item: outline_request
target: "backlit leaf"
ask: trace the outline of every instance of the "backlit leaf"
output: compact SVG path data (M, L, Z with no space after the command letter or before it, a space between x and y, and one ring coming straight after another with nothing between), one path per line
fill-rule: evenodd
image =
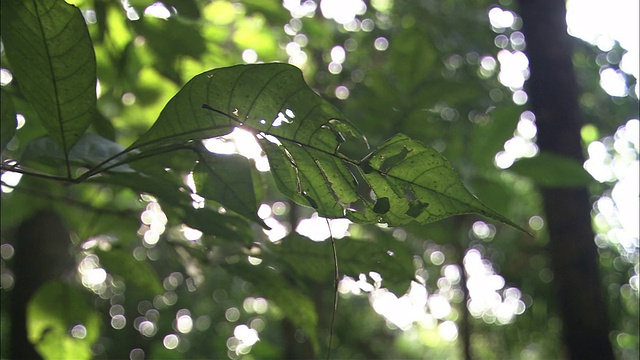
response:
M2 2L2 39L12 71L25 95L37 112L42 123L49 133L61 147L64 154L68 154L73 145L85 131L95 115L96 103L96 62L92 43L83 17L79 9L63 1L51 0L36 0L22 1L8 0Z
M81 291L75 288L60 282L50 282L40 287L27 306L27 333L29 341L34 344L37 351L45 359L89 359L93 357L91 349L92 344L98 339L100 332L100 315L94 311L90 304L85 300Z
M259 200L256 195L255 186L253 181L255 168L249 160L239 155L215 155L205 152L193 171L193 177L196 185L197 193L205 198L216 201L227 208L266 227L257 215Z
M240 127L254 134L268 157L272 174L280 191L297 203L315 208L321 216L332 218L345 217L357 222L381 222L396 226L411 222L428 223L458 214L477 213L522 229L515 224L486 206L470 193L447 161L434 149L400 134L388 140L362 160L354 160L342 153L340 147L348 137L364 138L335 107L312 91L304 81L300 70L290 64L274 64L242 65L212 70L196 76L169 102L152 128L129 148L153 149L163 142L182 142L226 134L234 127ZM239 206L245 206L249 201L239 200Z

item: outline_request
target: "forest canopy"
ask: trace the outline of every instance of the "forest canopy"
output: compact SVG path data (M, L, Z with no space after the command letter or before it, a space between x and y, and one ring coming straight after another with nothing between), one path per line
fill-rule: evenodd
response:
M547 53L528 17L535 15L535 1L350 1L204 0L172 1L2 1L1 41L2 147L1 285L2 358L256 359L269 358L577 358L570 316L599 321L583 332L604 341L602 353L626 359L638 358L638 55L627 40L601 37L578 39L579 22L570 16L568 37L562 7L543 15L559 21L562 41L567 41L567 63L539 67ZM582 214L587 228L568 219L559 229L585 236L572 249L560 245L550 204L564 194L584 194L585 206L558 200L559 215ZM559 107L575 104L575 124L564 118L554 122L538 87L559 79L570 88ZM578 152L564 153L552 141L561 134ZM584 297L565 278L583 279Z

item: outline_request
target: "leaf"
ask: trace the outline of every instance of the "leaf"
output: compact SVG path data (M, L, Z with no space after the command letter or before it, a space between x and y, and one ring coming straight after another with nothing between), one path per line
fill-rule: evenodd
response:
M407 249L405 245L392 238L386 237L379 237L374 241L370 241L346 238L336 240L336 246L340 275L347 275L357 278L360 273L367 274L372 271L379 273L383 279L382 285L388 288L398 295L405 293L414 277L414 271L411 252ZM277 243L267 245L271 252L266 252L265 257L272 253L281 261L288 265L300 276L322 284L333 282L333 257L330 241L315 242L294 232Z
M92 43L83 17L79 9L62 1L54 0L31 0L27 1L6 0L2 2L2 39L11 68L25 95L35 109L48 133L61 147L66 156L73 145L85 131L93 119L96 107L96 63Z
M135 142L131 148L154 145L160 142L201 139L228 134L234 127L241 127L244 123L250 129L310 143L332 152L340 145L335 133L344 130L344 126L334 132L339 121L332 123L328 120L343 118L342 114L329 103L321 98L306 85L299 69L289 64L271 63L272 64L240 65L212 70L195 76L170 100L151 129ZM357 133L356 129L349 126L350 131Z
M394 226L416 221L426 223L439 220L449 216L474 212L523 229L489 208L468 192L448 162L435 150L403 135L396 135L361 161L351 159L339 150L347 137L363 138L357 129L348 123L336 108L313 92L304 81L301 71L290 64L274 64L242 65L212 70L196 76L171 99L152 128L129 148L159 148L161 142L188 141L224 134L234 127L240 127L256 135L269 160L271 172L280 191L297 203L315 208L322 217L346 217L357 222L384 222Z
M0 90L0 112L1 116L0 121L1 126L0 131L0 149L4 150L6 146L9 142L15 133L17 125L16 112L12 100L9 96L5 90Z
M143 298L152 299L157 295L161 295L164 291L162 285L155 272L148 262L144 261L139 261L134 258L131 253L123 250L115 249L108 251L97 251L96 254L99 258L101 263L107 271L123 278L128 286L134 288L141 293Z
M349 211L347 215L355 220L364 221L377 218L391 225L402 225L414 220L423 224L437 221L450 216L471 213L477 213L503 222L524 231L521 227L487 207L468 191L447 160L434 149L400 134L388 140L362 160L361 174L370 186L378 199L370 211L371 203L365 203L366 207L364 212ZM386 199L382 205L378 205L382 199ZM392 166L387 166L392 158Z
M193 170L193 177L196 187L196 192L204 198L214 200L230 210L268 228L257 215L259 203L256 193L256 187L254 179L255 166L246 158L239 155L215 155L203 150L200 160Z
M221 214L209 208L196 209L190 208L183 220L185 224L191 227L202 231L204 235L219 236L228 240L233 240L237 241L249 247L253 242L254 238L249 225L243 218L226 214ZM205 238L204 243L208 244Z
M39 354L45 359L92 359L91 345L99 338L101 321L99 316L85 300L80 290L60 282L50 282L40 287L27 305L27 333L29 341L34 344ZM75 338L73 335L75 327L78 332ZM85 328L76 327L80 325Z
M238 276L253 284L257 291L278 306L286 317L290 319L292 323L302 329L311 340L316 352L320 349L317 335L318 315L315 309L314 303L311 299L288 283L285 280L281 275L276 273L273 269L262 266L254 266L242 263L233 264L225 267L229 272Z
M545 187L562 187L567 188L586 187L594 181L590 174L585 170L580 162L574 159L547 152L541 152L535 157L518 160L509 170L523 176L529 177L540 186Z
M105 167L116 163L113 159L105 163L102 162L108 159L112 159L116 154L120 154L124 147L112 141L95 134L86 133L82 135L71 149L66 157L59 145L49 136L40 137L29 142L26 147L21 159L23 161L27 161L33 159L40 159L45 162L49 162L58 160L63 164L67 161L78 166L85 166L90 167L101 164ZM117 172L132 172L134 171L128 164L122 164L110 168L110 171Z

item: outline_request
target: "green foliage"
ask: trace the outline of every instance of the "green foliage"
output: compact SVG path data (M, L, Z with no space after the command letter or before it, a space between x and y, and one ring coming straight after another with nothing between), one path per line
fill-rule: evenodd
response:
M10 98L6 94L4 88L0 93L2 100L0 103L0 118L1 130L0 145L2 149L4 149L13 136L15 132L17 124L15 108Z
M59 359L63 358L86 359L92 358L91 347L100 335L100 317L87 302L84 292L74 287L58 282L51 282L42 286L28 304L27 313L27 321L28 337L43 358L48 359Z
M96 67L95 56L87 28L79 9L57 0L41 1L12 1L2 1L2 34L7 56L20 83L24 94L35 109L42 123L49 133L62 148L65 155L69 153L71 148L88 127L95 115L96 103L95 93L96 75Z
M552 187L585 187L592 183L593 179L584 169L578 161L553 154L543 152L534 158L524 159L518 162L512 166L511 170L521 175L529 177L541 186Z
M250 161L240 155L221 155L219 156L203 156L194 169L193 174L195 184L199 194L208 199L212 199L226 206L231 210L266 227L256 213L260 201L261 185L256 184L258 181L255 169Z
M373 271L379 273L384 280L383 286L400 295L404 294L410 281L414 279L414 270L411 264L411 253L392 238L384 237L379 237L375 241L351 238L346 238L336 241L336 247L339 267L341 274L357 278L359 274L368 274ZM264 253L265 258L271 262L276 263L280 262L286 264L297 276L319 284L329 285L333 277L333 261L331 245L328 241L314 242L305 237L296 234L292 234L278 243L268 245L269 252Z
M29 334L43 356L61 358L128 358L134 348L143 351L146 358L274 358L324 356L329 332L334 334L333 358L455 357L465 329L479 358L537 355L544 359L558 354L560 328L555 317L545 251L546 231L538 216L543 214L537 187L595 185L577 162L543 155L517 161L509 171L495 168L494 157L513 135L523 109L510 101L511 93L479 61L497 52L486 14L489 3L442 2L438 7L422 2L373 1L358 19L363 29L353 30L321 17L289 14L279 1L163 1L172 15L166 21L143 13L155 1L130 0L131 9L116 2L75 0L80 10L62 1L2 1L3 68L11 72L14 81L2 87L2 184L14 192L2 193L3 237L36 208L53 208L62 213L73 230L73 250L78 260L96 254L108 275L101 287L86 286L87 292L59 283L43 287L30 305ZM481 254L484 267L505 278L507 284L492 294L505 300L507 288L519 288L527 310L511 323L497 325L495 314L461 316L467 310L465 281L450 274L467 270L464 258L468 248ZM341 292L335 328L330 329L334 284L332 242L314 242L294 230L313 213L321 217L350 219L349 234L335 241L340 277L359 278L359 287ZM430 304L421 305L428 317L414 322L409 331L371 309L377 295L408 301L407 289L425 286L425 301L435 296L445 299L452 311L436 319ZM227 136L236 128L253 135L269 163L270 173L261 173L243 155L210 153L202 140ZM621 346L628 351L637 340L632 326L622 320L637 313L637 295L611 295L618 322ZM634 267L618 253L602 263L609 283L625 284ZM244 50L254 50L259 62L286 61L296 46L305 53L306 65L275 63L239 65ZM259 334L260 341L252 347L241 347L234 332L244 325ZM335 45L347 51L339 72L327 71ZM600 98L587 107L603 115L624 112ZM457 323L458 341L451 342L442 338L442 323ZM69 330L81 322L87 329L85 339L73 338ZM476 215L502 223L521 231L477 221ZM152 321L154 331L143 334L138 325L144 320ZM386 51L375 50L374 41L384 38L390 44ZM10 172L24 173L18 185L6 181ZM114 313L127 318L124 328L113 326ZM349 89L347 100L336 99L338 85ZM50 300L59 293L70 294L71 303ZM2 270L19 265L6 259L3 247ZM168 334L180 339L175 348L164 342ZM15 114L25 115L26 123L18 130ZM8 310L2 301L3 340ZM15 296L3 283L2 300ZM191 327L178 322L187 313ZM600 132L612 131L593 120ZM375 28L364 32L367 18ZM96 99L96 67L100 90ZM269 307L251 305L265 300ZM597 88L597 72L590 87Z
M163 289L157 275L152 267L148 263L139 261L132 257L130 253L117 249L113 249L109 251L96 251L96 255L98 255L100 262L109 273L122 278L131 286L133 286L140 295L140 300L148 299L163 294Z

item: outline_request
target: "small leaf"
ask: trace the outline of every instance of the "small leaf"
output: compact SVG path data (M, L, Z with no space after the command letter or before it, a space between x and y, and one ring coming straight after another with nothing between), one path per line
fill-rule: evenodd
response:
M247 246L251 245L254 239L249 224L242 218L225 214L221 214L216 211L207 208L199 209L190 208L183 220L185 224L191 227L202 231L204 235L219 236L229 240L238 240Z
M430 205L427 203L425 203L418 200L411 200L413 201L409 201L409 208L406 213L408 215L412 217L416 218Z
M108 251L100 251L96 252L100 260L100 262L108 272L124 278L127 284L133 287L142 294L142 298L148 299L152 299L157 295L162 295L164 291L161 283L157 275L148 262L136 260L130 253L123 250L115 249Z
M16 130L17 125L16 114L12 99L9 96L5 90L0 90L0 112L1 116L0 121L1 125L0 132L0 149L4 150L6 146L13 136Z
M192 171L197 193L207 199L214 200L226 208L238 214L254 221L268 228L257 215L259 203L255 190L254 175L252 174L255 170L250 161L245 157L238 155L216 155L203 151L201 160Z
M42 123L50 135L61 147L64 155L68 154L73 145L85 131L95 115L96 103L96 62L92 43L83 17L79 9L63 1L51 0L30 0L26 1L2 0L2 39L11 68L25 95L34 107Z
M87 133L80 137L66 157L59 145L49 136L40 137L29 142L26 147L21 159L23 161L38 159L46 163L56 161L63 164L67 161L73 165L91 167L95 165L101 164L105 167L115 163L114 159L103 165L103 161L113 157L115 155L121 153L124 147L112 141L98 135ZM134 171L128 164L122 164L111 168L110 171L115 172L132 172Z
M27 305L27 333L29 341L33 344L40 355L45 359L91 359L93 355L91 347L98 338L100 333L100 317L86 301L81 290L59 282L50 282L40 287ZM73 337L75 328L77 335Z

